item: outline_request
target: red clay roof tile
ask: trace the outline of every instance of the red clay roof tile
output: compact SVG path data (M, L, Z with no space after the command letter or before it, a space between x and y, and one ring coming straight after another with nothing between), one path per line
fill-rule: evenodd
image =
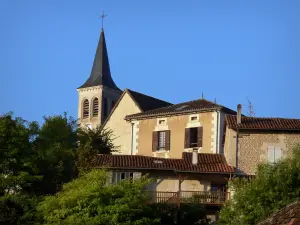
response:
M276 130L300 130L300 119L275 118L271 118L251 117L242 117L242 121L239 125L239 129L257 129ZM228 127L235 130L237 129L237 119L235 115L226 115L225 120Z
M300 200L289 205L275 213L271 215L266 219L258 224L259 225L300 225Z
M186 172L207 173L233 173L234 169L232 166L228 165L224 156L219 154L204 154L202 153L198 154L198 165L192 165L192 153L188 153L184 152L182 159L171 159L152 157L148 156L134 155L105 155L97 154L92 163L94 167L105 167L123 169L138 169L161 170L170 170Z

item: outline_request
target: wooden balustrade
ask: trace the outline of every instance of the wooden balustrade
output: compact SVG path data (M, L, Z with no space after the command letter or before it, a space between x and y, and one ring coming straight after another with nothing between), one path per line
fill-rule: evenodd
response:
M229 199L229 193L227 192L219 191L212 192L214 191L192 191L170 192L166 192L148 191L150 200L150 202L155 203L170 203L168 204L186 203L206 204L213 205L221 205L225 203L225 201Z

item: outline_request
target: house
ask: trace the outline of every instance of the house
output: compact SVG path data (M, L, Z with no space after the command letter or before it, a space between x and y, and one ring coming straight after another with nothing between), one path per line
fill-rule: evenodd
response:
M238 174L255 175L255 171L258 164L262 162L268 162L273 163L282 158L290 154L293 147L298 143L300 143L300 119L274 118L250 117L241 116L240 120L236 115L225 115L225 127L223 147L224 147L224 154L229 164L235 166Z
M271 215L266 219L256 225L300 225L300 201L296 201L289 205L276 212Z
M114 183L127 178L135 179L147 174L151 178L155 181L149 185L146 190L149 194L149 203L166 203L179 208L181 204L194 203L202 204L207 206L207 214L215 216L227 199L230 199L230 194L226 187L227 182L234 174L234 168L227 164L225 157L221 154L198 153L196 152L191 153L183 152L181 159L162 158L149 156L133 155L96 155L92 163L95 168L108 169L111 173L111 178L110 182Z
M202 98L200 99L181 103L151 110L126 116L125 118L127 122L134 124L133 131L132 147L134 145L133 154L140 155L164 158L181 158L183 152L188 152L197 151L198 153L223 154L223 149L221 145L223 136L223 129L225 114L236 114L236 112L230 109L211 101Z

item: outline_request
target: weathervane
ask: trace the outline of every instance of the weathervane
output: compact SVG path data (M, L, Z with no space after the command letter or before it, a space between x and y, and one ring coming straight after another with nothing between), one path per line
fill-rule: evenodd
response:
M102 28L103 30L103 25L104 19L107 15L104 14L104 11L102 11L102 14L99 18L103 19L102 20Z

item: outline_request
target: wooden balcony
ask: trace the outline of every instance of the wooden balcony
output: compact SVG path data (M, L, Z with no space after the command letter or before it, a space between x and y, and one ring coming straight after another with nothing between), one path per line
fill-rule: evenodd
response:
M227 200L231 197L229 192L217 191L216 192L210 191L192 191L170 192L166 192L148 191L149 193L149 199L150 197L149 203L157 203L178 204L191 203L196 204L213 205L220 206L224 204L226 200Z

